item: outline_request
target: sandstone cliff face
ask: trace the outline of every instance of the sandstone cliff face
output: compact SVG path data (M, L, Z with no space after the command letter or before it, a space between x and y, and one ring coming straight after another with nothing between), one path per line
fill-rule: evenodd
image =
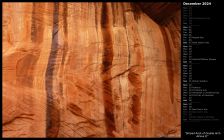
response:
M180 11L175 12L171 18L163 21L163 25L156 23L138 6L128 3L3 3L3 117L3 137L180 137L180 94Z

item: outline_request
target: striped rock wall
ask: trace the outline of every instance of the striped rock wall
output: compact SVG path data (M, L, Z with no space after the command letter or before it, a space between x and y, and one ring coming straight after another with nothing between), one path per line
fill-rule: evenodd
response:
M3 137L180 137L180 94L180 11L176 12L172 19L168 20L162 25L157 24L137 6L129 3L3 3L3 47L2 51L3 59L2 69L3 73L3 117L2 121L3 131Z

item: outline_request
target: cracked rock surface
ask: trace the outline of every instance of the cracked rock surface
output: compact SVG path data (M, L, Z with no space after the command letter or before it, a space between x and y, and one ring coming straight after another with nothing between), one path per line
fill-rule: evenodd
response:
M157 22L142 10L141 5L130 3L95 3L9 3L3 2L3 47L2 51L3 59L2 69L3 73L3 114L2 118L3 137L180 137L181 118L180 67L180 10L175 11L169 19L165 19L163 14L159 20L164 19L161 24ZM157 16L168 11L153 13L153 5L150 5L149 13ZM157 6L155 10L159 10L161 6Z

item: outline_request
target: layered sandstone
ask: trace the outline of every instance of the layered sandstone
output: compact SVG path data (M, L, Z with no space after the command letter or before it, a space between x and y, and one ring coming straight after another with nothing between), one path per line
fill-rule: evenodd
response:
M3 137L180 137L181 114L180 105L180 11L176 11L167 19L160 23L154 21L141 5L128 3L3 3L3 68L3 121ZM152 4L148 12L152 14Z

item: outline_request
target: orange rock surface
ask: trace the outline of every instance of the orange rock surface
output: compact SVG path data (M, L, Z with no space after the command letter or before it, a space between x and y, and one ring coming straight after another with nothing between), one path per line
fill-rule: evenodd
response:
M3 117L2 121L3 129L3 137L180 137L181 117L180 96L181 98L180 85L180 10L175 11L166 20L164 15L167 11L153 13L153 6L158 12L159 6L148 5L149 11L145 13L145 8L138 4L124 3L44 3L7 3L3 2L3 48L2 52L3 58ZM153 15L163 17L157 18L161 23L153 21Z

